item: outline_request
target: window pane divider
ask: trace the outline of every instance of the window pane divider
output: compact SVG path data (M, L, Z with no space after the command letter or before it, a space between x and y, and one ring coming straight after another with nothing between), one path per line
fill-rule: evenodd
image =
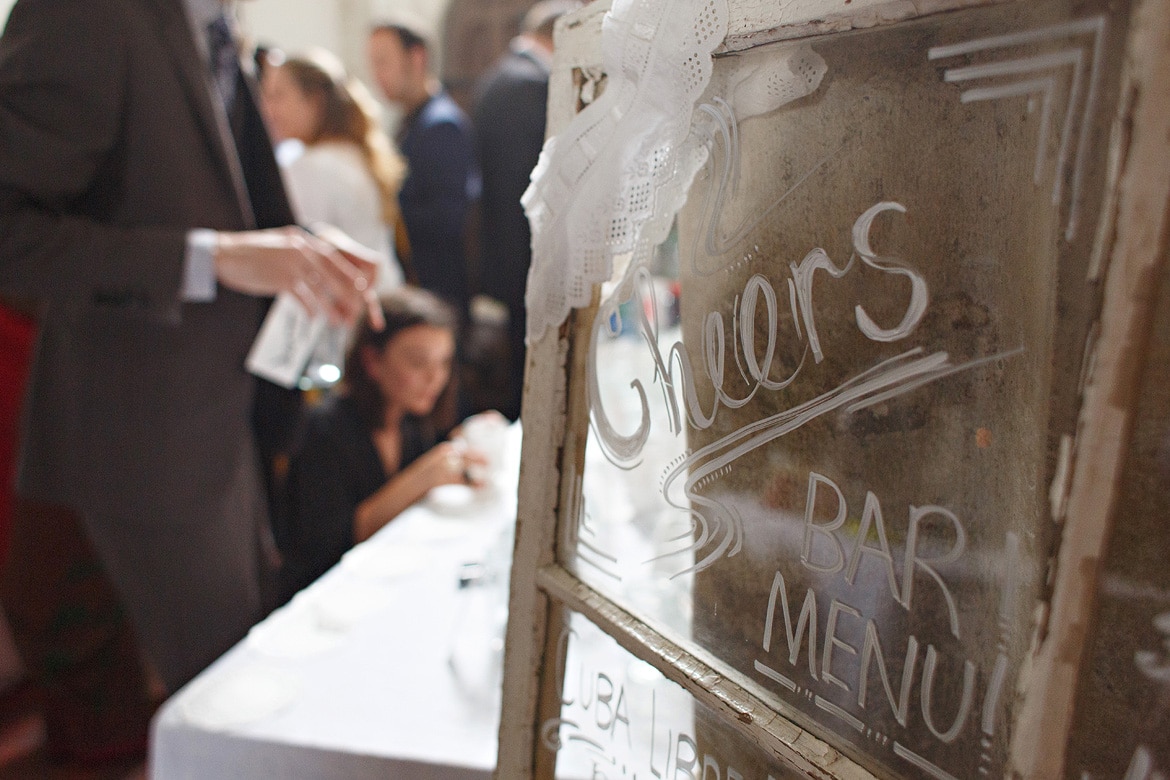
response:
M742 735L756 746L811 777L859 780L875 776L808 731L795 724L770 705L696 656L690 651L660 633L584 583L559 564L542 566L536 573L536 584L552 600L584 616L631 654L655 667L668 679L682 687L700 703L733 722Z

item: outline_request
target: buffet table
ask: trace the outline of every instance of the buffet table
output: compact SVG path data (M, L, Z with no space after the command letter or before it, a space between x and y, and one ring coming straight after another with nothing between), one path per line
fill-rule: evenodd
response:
M509 428L505 462L494 485L476 493L460 486L439 489L355 549L323 577L253 629L247 637L164 704L153 722L149 766L152 780L196 780L264 778L490 778L496 759L503 641L519 453L519 425Z

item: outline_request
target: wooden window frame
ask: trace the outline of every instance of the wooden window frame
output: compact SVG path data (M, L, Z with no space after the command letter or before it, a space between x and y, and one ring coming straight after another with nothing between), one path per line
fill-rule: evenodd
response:
M1045 628L1030 658L1029 684L1016 720L1010 759L1012 774L1034 778L1062 778L1064 755L1038 755L1030 746L1067 743L1086 633L1093 616L1098 567L1112 529L1116 489L1135 422L1132 413L1140 372L1145 363L1154 308L1170 297L1155 284L1170 259L1170 42L1170 0L1134 0L1098 245L1105 248L1104 297L1066 483L1067 507ZM577 518L588 424L584 371L594 309L581 309L529 347L523 414L524 431L516 541L512 573L497 777L508 780L552 779L555 757L539 745L540 724L560 710L559 674L543 661L554 656L565 609L583 614L635 656L653 665L762 749L815 777L854 778L871 776L869 772L782 716L774 709L573 576L556 562L557 524ZM945 11L999 4L1006 0L862 0L843 13L817 13L844 6L838 2L803 0L796 12L762 0L731 1L732 19L722 52L732 52L768 43L903 22ZM608 4L601 0L562 22L550 91L549 135L557 133L578 109L572 74L597 67L600 22Z

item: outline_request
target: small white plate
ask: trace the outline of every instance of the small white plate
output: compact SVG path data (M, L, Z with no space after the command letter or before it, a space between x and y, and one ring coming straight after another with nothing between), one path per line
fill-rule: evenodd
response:
M307 604L293 602L276 611L250 630L245 641L254 649L271 657L299 659L314 656L331 650L340 645L344 638L344 631L339 631L322 623L314 610L310 609Z
M427 545L450 542L466 535L470 529L474 529L476 525L473 518L466 518L464 522L455 522L454 518L447 517L439 518L428 516L421 522L414 523L395 540L412 544Z
M369 616L376 613L390 603L391 599L385 588L369 581L335 579L321 582L295 596L292 603L298 604L311 613L320 627L326 630L341 632L348 630Z
M423 548L407 545L398 545L391 542L387 544L361 544L348 551L342 558L340 565L343 570L359 576L382 579L397 578L424 570L430 559L430 553Z
M196 681L185 693L181 710L184 718L193 725L210 730L225 730L268 718L289 706L299 697L301 688L299 679L286 672L258 665L250 665L217 678L214 674L206 679Z
M437 486L429 492L426 498L426 505L434 512L439 515L455 517L464 517L481 509L490 497L488 487L475 489L465 485L455 484Z

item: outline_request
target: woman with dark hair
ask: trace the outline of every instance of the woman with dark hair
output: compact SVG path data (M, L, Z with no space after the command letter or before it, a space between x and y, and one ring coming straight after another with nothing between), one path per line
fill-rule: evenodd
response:
M449 484L477 485L476 470L488 462L485 456L444 438L453 427L450 377L455 353L456 315L447 304L426 291L405 286L382 297L386 325L380 332L363 323L348 353L341 389L308 412L306 426L290 460L285 504L275 533L284 559L281 587L283 602L329 569L355 544L366 539L437 486Z

